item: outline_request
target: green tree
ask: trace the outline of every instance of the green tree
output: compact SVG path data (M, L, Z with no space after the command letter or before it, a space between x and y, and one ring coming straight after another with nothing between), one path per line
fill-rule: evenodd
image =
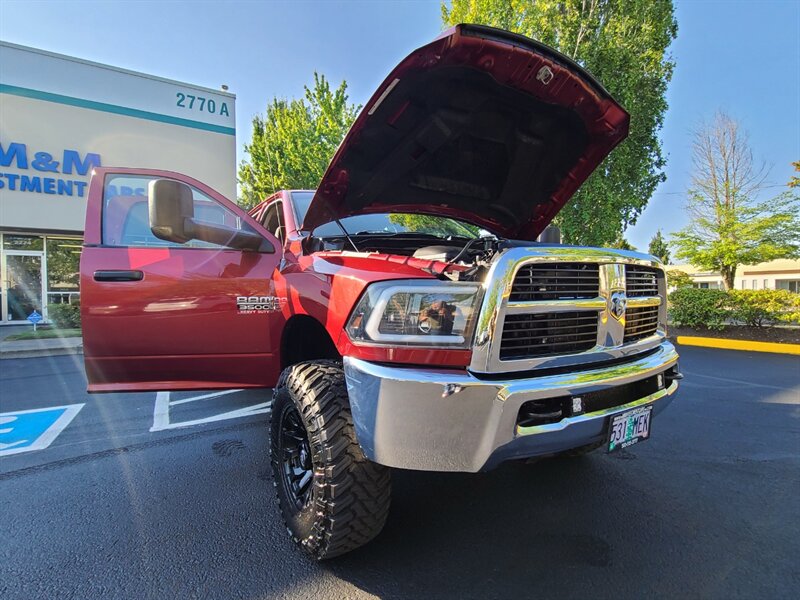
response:
M517 32L544 42L577 61L596 77L631 115L630 134L583 185L557 218L566 242L576 244L607 245L619 238L628 225L634 224L660 182L666 180L663 171L665 163L658 134L667 108L665 93L675 65L667 50L678 31L671 0L487 0L452 0L452 6L442 3L442 19L447 26L463 22L485 24Z
M667 279L668 285L672 288L692 287L693 283L691 276L684 271L677 269L667 270Z
M737 266L753 264L780 258L800 257L800 198L796 191L789 190L767 201L758 200L758 196L766 187L767 169L755 164L747 135L741 129L739 123L724 113L718 113L711 124L703 124L695 131L693 146L693 169L692 186L689 191L687 207L690 217L690 224L673 236L677 256L699 267L721 273L726 289L733 289Z
M348 103L347 85L344 80L336 89L332 89L326 78L315 72L313 88L305 87L304 98L290 100L274 98L267 107L265 115L256 115L253 119L253 136L251 142L244 147L250 158L242 162L239 169L240 195L239 204L249 208L260 202L276 191L283 189L316 189L329 162L361 107Z
M800 187L800 178L796 175L792 175L787 185L791 188L796 188ZM800 173L800 161L796 161L791 164L794 168L795 172Z
M666 241L663 237L660 228L649 242L648 251L650 254L658 258L666 265L670 264L670 253L668 245Z

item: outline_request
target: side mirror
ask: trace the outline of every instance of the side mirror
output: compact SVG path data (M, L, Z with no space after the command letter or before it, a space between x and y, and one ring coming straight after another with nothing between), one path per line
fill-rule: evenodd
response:
M161 240L182 244L195 239L230 248L268 253L276 251L269 241L254 231L233 228L225 225L194 220L194 201L191 188L185 183L168 179L151 180L148 186L148 200L149 222L152 233Z
M184 183L178 181L166 179L157 179L149 182L148 189L148 199L149 221L153 234L160 239L176 243L184 243L194 238L190 231L194 215L193 198L191 188Z

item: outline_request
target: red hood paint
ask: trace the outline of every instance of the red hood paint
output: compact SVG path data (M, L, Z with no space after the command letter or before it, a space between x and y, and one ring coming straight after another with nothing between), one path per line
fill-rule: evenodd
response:
M570 59L535 41L516 34L484 26L458 25L405 58L389 75L362 110L334 156L311 203L302 228L307 231L335 219L363 213L392 212L445 215L473 223L506 237L534 240L611 150L628 135L629 116L587 72Z

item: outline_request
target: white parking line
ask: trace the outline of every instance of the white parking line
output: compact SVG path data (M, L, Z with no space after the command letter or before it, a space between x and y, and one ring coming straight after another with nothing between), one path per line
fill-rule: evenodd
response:
M229 394L237 393L244 390L238 389L228 390L217 392L207 394L183 399L170 402L170 406L174 406L182 404L196 401L200 400L207 399ZM159 392L161 393L165 393L169 396L169 392Z
M199 419L179 422L170 422L169 407L178 405L217 397L242 391L244 391L240 389L217 392L170 401L170 391L157 392L155 401L153 423L150 432L154 432L193 426L224 420L268 413L271 409L271 401L237 409Z

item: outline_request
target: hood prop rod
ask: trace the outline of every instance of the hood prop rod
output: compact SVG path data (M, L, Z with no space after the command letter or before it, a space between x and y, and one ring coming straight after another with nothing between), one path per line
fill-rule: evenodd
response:
M334 220L344 234L345 236L356 252L361 252L357 246L353 240L350 236L341 222L337 217L334 217Z
M347 231L326 199L323 197L322 199L329 213L333 220L339 227L350 244L356 252L361 252Z

